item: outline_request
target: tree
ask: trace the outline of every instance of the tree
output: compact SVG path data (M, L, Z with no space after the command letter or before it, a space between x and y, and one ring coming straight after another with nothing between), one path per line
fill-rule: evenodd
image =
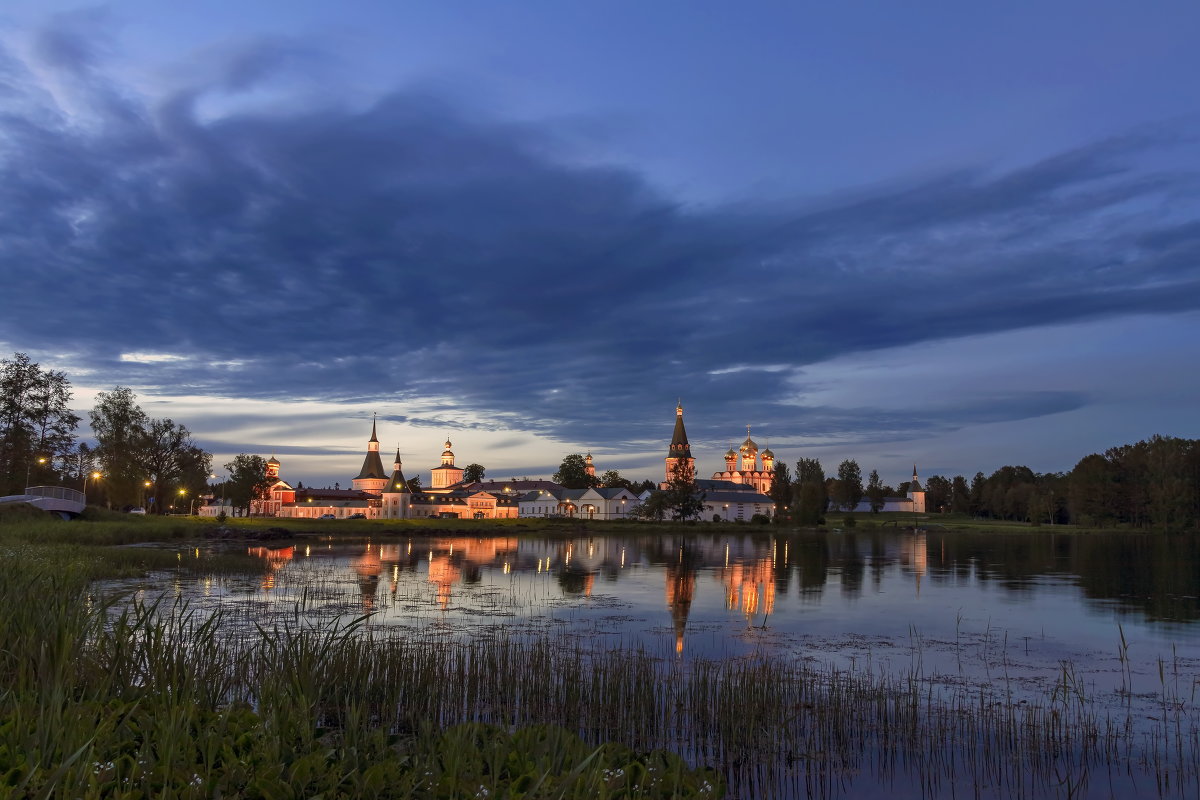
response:
M877 513L884 507L886 494L877 471L873 469L870 473L865 493L869 501L871 513Z
M577 453L567 455L561 463L558 471L552 476L552 480L566 488L573 489L580 489L598 486L599 482L593 475L589 475L586 468L586 462L583 455Z
M949 506L952 488L950 481L941 476L931 475L926 481L925 489L926 493L926 509L930 512L942 512Z
M485 474L485 467L477 463L473 463L466 466L463 473L463 479L464 483L482 482Z
M168 419L151 420L136 403L136 396L129 388L117 387L111 392L98 394L97 402L90 415L93 432L98 442L97 454L104 471L110 499L120 505L154 501L154 509L164 514L171 499L182 489L185 496L190 496L206 485L211 465L211 455L195 444L187 428Z
M226 486L230 500L234 506L244 508L248 514L253 501L262 497L273 482L268 476L268 462L260 456L242 453L235 457L233 461L224 465L230 476Z
M705 494L700 491L695 481L695 469L684 459L680 459L673 465L664 492L666 505L675 522L697 518L703 509Z
M775 517L777 522L787 518L793 500L792 483L790 471L786 463L781 460L774 465L770 494L775 506Z
M414 494L419 494L423 491L420 475L415 475L407 480L410 492Z
M139 460L143 434L150 420L135 401L136 396L130 389L118 386L111 392L98 392L96 403L90 414L91 427L98 444L96 453L105 475L110 502L120 506L139 503L144 494L143 483L148 477L143 470Z
M956 475L951 482L951 510L955 513L967 513L970 508L970 490L963 475Z
M641 519L656 521L662 521L668 511L665 491L654 491L646 500L630 509L631 515Z
M211 465L211 455L194 443L187 428L168 419L150 421L140 437L139 463L151 482L158 512L165 513L167 508L167 498L175 496L181 488L184 497L192 497L206 484Z
M852 511L858 505L864 493L859 465L853 459L846 459L839 465L837 478L832 499L835 504L845 510Z
M7 494L23 489L27 475L31 482L60 479L54 473L55 463L62 463L73 455L75 440L74 432L80 420L68 407L72 394L70 384L63 372L44 370L24 353L15 353L12 359L0 360L0 493Z
M800 459L797 463L797 481L798 485L797 500L797 521L804 525L819 525L823 517L827 501L824 472L818 459Z
M604 472L600 479L600 485L606 488L621 488L632 489L633 485L630 481L622 477L617 470L609 470Z
M968 509L972 516L980 516L983 512L983 494L986 482L986 479L982 472L977 472L973 478L971 483L969 497L969 505Z

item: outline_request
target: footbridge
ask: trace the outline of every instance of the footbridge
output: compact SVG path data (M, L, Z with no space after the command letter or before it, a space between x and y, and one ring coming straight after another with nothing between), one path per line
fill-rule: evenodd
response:
M83 493L77 490L58 486L36 486L26 487L23 494L0 497L0 504L15 503L27 503L64 519L73 518L81 514L85 506L85 498Z

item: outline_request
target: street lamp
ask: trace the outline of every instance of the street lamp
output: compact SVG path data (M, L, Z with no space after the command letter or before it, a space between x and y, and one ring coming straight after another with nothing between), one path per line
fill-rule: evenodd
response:
M191 502L189 506L189 516L195 514L195 506L196 502L202 499L202 496L198 494Z
M27 463L27 473L25 481L25 488L28 489L29 487L30 475L33 462L31 461ZM39 466L44 465L48 460L44 457L40 457L36 460Z
M152 486L152 482L150 480L146 480L143 484L143 491L141 499L140 505L144 508L146 504L146 491Z
M178 491L179 499L180 504L185 496L186 496L187 492L186 488L182 487Z
M87 484L89 479L96 480L102 477L101 473L95 471L89 474L85 474L84 478L83 487L84 500L85 506L87 501Z
M221 507L223 508L225 504L225 488L226 482L223 478L221 481L222 494L221 499ZM209 477L213 480L216 480L218 476L216 473L211 473Z

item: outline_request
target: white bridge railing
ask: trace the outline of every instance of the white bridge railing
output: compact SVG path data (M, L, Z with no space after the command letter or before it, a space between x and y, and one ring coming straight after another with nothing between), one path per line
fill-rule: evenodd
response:
M85 504L85 497L83 492L65 487L55 486L36 486L25 488L25 494L35 496L64 500L81 504Z

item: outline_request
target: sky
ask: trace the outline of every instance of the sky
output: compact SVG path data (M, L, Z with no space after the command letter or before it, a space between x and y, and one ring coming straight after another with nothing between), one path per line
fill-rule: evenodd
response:
M607 2L120 2L88 6L55 0L7 0L0 8L0 356L21 352L69 376L84 420L98 392L130 386L148 414L185 424L219 467L240 452L279 457L285 479L346 486L359 467L375 414L382 448L426 478L449 437L459 464L483 463L490 477L550 477L565 454L592 451L599 469L658 480L680 400L700 474L722 470L721 453L750 434L787 462L817 456L830 474L847 457L895 485L917 464L923 476L988 473L1008 463L1061 472L1088 454L1158 434L1200 439L1200 103L1200 6L1193 2L829 3Z

